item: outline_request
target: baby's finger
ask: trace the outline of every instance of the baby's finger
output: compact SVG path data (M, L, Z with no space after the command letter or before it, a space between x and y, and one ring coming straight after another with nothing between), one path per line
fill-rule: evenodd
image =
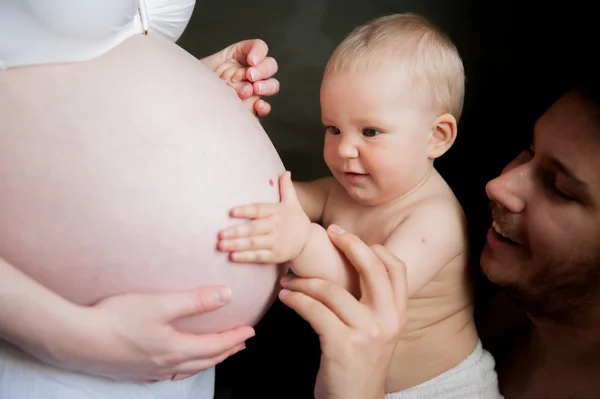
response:
M253 251L272 248L274 239L273 235L259 235L257 236L253 236L240 238L221 240L218 244L218 249L222 251Z
M247 218L251 219L260 218L265 218L273 214L276 208L277 204L258 203L260 204L245 205L236 207L231 210L230 216L236 218Z
M268 234L274 231L274 227L271 218L265 218L261 219L256 219L251 222L249 222L230 227L221 231L219 234L219 239L229 239L246 237L258 235L263 235Z
M235 262L242 263L277 263L276 257L271 250L263 250L251 251L235 252L231 252L230 259Z

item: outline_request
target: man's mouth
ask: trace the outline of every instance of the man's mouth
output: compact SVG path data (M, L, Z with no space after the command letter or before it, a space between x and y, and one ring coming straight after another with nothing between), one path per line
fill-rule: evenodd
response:
M499 237L499 239L505 242L515 245L522 245L522 244L508 234L501 225L499 225L494 219L492 222L492 227Z

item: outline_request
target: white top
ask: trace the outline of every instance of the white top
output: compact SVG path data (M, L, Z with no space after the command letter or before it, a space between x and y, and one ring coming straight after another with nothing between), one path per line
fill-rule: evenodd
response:
M22 66L83 61L99 56L113 48L128 38L136 34L157 32L175 42L183 32L193 12L195 0L0 0L0 69Z

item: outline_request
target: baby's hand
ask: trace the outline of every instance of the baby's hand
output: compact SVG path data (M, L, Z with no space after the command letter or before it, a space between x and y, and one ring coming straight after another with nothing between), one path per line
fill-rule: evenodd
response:
M231 260L237 262L272 263L282 263L290 261L298 257L306 243L311 222L299 203L289 172L285 172L281 177L279 182L281 202L277 204L271 204L265 203L248 205L234 208L231 212L231 217L252 219L253 220L224 230L219 233L219 240L218 247L220 251L231 252Z

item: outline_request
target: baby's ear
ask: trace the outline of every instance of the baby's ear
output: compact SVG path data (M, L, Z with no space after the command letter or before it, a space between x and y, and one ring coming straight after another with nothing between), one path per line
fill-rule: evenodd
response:
M436 118L431 127L430 136L428 146L428 159L435 159L441 156L450 149L456 139L457 131L457 123L455 117L448 113L446 113Z

